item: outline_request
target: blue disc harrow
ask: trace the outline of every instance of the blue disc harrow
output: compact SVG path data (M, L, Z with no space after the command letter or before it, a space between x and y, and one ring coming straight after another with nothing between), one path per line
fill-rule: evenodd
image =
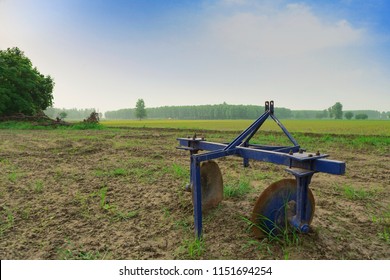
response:
M261 193L253 209L251 219L254 225L253 232L257 235L264 233L275 234L287 226L291 226L301 232L305 233L309 231L315 208L315 203L313 195L309 187L313 173L320 172L337 175L345 174L345 162L326 159L327 154L306 152L293 137L274 114L274 101L266 101L265 106L265 112L246 129L228 144L209 142L202 138L196 137L178 138L179 148L190 152L190 183L187 188L192 191L194 214L195 234L198 239L202 234L202 213L216 206L223 198L223 184L222 175L214 159L230 156L238 156L242 158L244 167L249 167L249 160L256 160L287 166L286 171L293 175L296 179L286 179L273 183ZM250 140L260 128L265 121L269 118L276 122L293 145L287 146L275 146L251 144Z

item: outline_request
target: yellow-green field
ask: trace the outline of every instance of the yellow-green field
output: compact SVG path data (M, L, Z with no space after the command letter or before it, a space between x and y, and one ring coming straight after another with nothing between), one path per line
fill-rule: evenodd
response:
M390 121L372 120L286 120L282 120L283 125L291 132L312 133L331 134L373 135L390 136ZM109 127L135 127L158 128L170 128L183 129L204 130L240 131L248 127L254 120L140 120L111 120L109 121L102 121L102 124ZM260 129L267 131L276 131L281 129L271 120L267 120Z

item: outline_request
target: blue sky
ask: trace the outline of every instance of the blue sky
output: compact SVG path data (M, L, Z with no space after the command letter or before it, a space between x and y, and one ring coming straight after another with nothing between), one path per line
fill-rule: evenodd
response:
M225 102L229 104L262 104L267 100L274 100L277 106L295 109L326 109L338 101L344 105L344 109L371 109L390 112L390 0L366 0L293 1L287 0L201 0L197 1L99 0L0 0L0 50L16 46L23 50L37 68L45 75L49 74L55 79L54 100L56 107L75 108L95 108L102 111L134 107L138 98L144 98L147 107L171 105L214 104Z

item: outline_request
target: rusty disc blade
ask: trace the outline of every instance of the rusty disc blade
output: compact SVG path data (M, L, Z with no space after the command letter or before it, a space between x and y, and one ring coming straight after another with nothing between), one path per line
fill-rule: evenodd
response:
M202 211L206 211L217 206L221 202L223 198L223 181L221 172L218 165L215 161L206 161L208 162L203 162L200 168L201 182L202 206Z
M283 179L272 184L263 191L257 200L253 209L251 220L254 225L252 226L252 230L255 236L260 237L269 234L277 235L289 226L289 219L296 214L295 205L296 205L297 189L297 184L295 179ZM308 192L308 197L305 221L309 226L314 214L315 202L313 194L309 187Z

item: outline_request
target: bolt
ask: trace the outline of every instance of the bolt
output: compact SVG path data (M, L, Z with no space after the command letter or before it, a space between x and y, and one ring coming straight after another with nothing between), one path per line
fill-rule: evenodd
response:
M192 192L192 185L190 184L186 184L185 189L186 192Z
M299 153L302 154L303 154L303 149L299 149Z
M313 157L313 154L309 154L308 157Z
M309 225L305 224L304 224L300 226L300 231L303 233L308 233L310 228Z
M318 150L316 153L316 156L320 156L320 152Z
M293 150L290 150L289 153L289 155L293 155Z

